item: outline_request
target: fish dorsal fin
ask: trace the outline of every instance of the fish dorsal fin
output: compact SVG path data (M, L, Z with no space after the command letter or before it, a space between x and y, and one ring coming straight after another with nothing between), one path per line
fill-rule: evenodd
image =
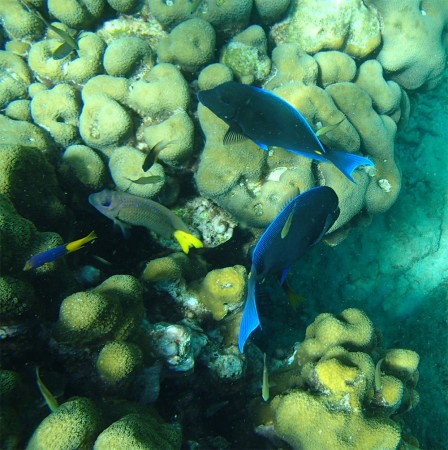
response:
M225 145L238 143L248 139L242 132L240 128L236 126L231 126L227 131L224 136L223 140L223 144Z

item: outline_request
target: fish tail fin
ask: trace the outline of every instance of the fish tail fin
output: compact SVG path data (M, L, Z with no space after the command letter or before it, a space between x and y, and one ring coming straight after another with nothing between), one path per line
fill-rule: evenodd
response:
M354 183L357 184L352 175L353 171L359 166L363 165L374 166L374 162L367 158L359 155L338 151L328 150L325 154L326 159L330 161L348 178Z
M259 326L261 327L257 310L256 303L255 289L256 287L256 272L252 271L249 278L248 288L248 292L246 301L241 321L240 326L238 341L239 351L243 353L245 343L252 332Z
M173 233L175 238L181 246L184 253L188 254L191 247L198 248L202 248L203 244L198 238L191 234L187 232L181 230L177 230Z
M70 253L78 250L82 248L86 244L91 241L96 240L97 236L94 230L89 235L85 237L75 241L66 244L65 249L67 253Z

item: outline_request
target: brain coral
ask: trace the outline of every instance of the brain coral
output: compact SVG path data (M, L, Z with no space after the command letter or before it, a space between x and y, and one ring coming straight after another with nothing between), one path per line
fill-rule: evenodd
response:
M177 428L164 422L154 414L143 414L133 413L125 416L113 423L100 434L96 440L93 449L96 450L125 449L148 450L156 449L173 450L180 449L181 441L181 434Z
M59 406L57 410L48 416L42 421L34 432L27 446L27 450L36 450L53 448L62 449L74 448L84 450L91 449L96 437L100 430L102 422L100 411L92 401L86 398L79 397L68 401Z
M403 90L394 82L386 82L379 64L374 60L368 60L359 66L347 55L336 51L318 53L313 57L304 53L297 44L281 44L274 49L272 57L275 68L265 86L297 108L304 115L315 130L327 125L336 125L334 129L321 137L322 142L333 149L351 152L362 152L375 162L376 170L357 170L354 175L358 185L348 182L332 164L317 164L310 159L274 147L265 153L251 141L246 141L224 145L222 139L228 127L206 108L199 104L198 115L206 140L196 176L196 180L200 193L215 201L239 220L252 226L263 227L268 225L290 198L316 185L330 185L336 192L340 200L341 214L331 231L334 231L346 225L363 210L373 214L386 211L395 201L401 186L401 177L394 155L394 139L397 127L406 122L409 110L409 103Z

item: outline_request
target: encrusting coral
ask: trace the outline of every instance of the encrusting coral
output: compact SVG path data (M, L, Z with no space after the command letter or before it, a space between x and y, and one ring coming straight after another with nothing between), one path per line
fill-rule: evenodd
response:
M307 329L305 339L298 347L287 365L271 374L273 398L269 405L257 410L258 400L251 406L252 414L257 426L272 427L276 436L284 440L295 449L333 448L338 449L395 449L402 441L401 425L390 417L398 411L402 413L415 406L418 396L414 390L418 375L417 368L418 356L414 351L400 349L386 350L377 347L377 334L370 319L361 311L353 308L345 310L337 317L327 313L319 315Z

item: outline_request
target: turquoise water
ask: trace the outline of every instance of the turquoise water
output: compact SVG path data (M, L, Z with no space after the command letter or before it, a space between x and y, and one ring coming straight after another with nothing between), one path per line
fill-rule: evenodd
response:
M75 48L69 47L61 60L55 52L65 35L43 36L44 21L17 0L0 0L0 449L136 448L161 449L448 449L448 358L448 73L446 67L447 8L444 2L372 2L227 0L115 1L68 2L80 16L74 20L64 2L26 1L52 23L57 18L76 29ZM331 126L321 139L325 145L363 154L376 162L378 173L359 168L354 186L332 166L275 148L266 153L249 139L222 144L227 125L197 101L197 92L232 79L272 90L302 112L314 129ZM348 229L337 245L317 244L291 268L283 287L275 276L260 282L256 296L262 326L252 334L242 355L237 348L238 328L246 294L252 251L265 228L292 197L320 183L332 186L339 196L342 217L330 239ZM160 202L184 220L186 228L205 243L184 253L172 232L184 226L154 210L164 225L153 232L140 208L118 214L121 225L137 225L125 239L109 219L89 205L88 195L105 189L114 189ZM29 257L86 236L95 229L97 240L31 272L22 270ZM406 37L411 21L428 49L425 54ZM148 172L141 169L151 152L158 155ZM404 31L395 36L394 21L401 19ZM269 399L262 400L261 383L269 386ZM381 213L369 215L367 209L387 205ZM289 17L296 26L274 25ZM329 314L321 328L313 321ZM393 148L393 154L383 155L381 148ZM293 21L296 6L304 9ZM204 19L192 27L190 18Z

